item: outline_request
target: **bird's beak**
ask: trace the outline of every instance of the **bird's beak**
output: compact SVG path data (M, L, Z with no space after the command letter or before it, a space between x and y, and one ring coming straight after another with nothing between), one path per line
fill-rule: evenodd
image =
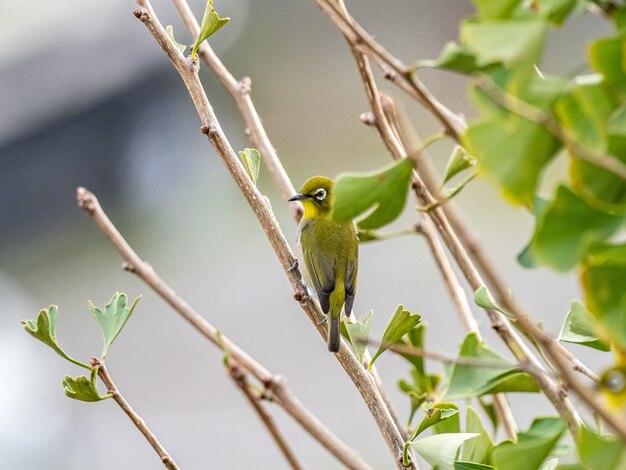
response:
M288 201L290 202L304 200L312 198L310 197L312 196L301 194L297 194L289 199Z

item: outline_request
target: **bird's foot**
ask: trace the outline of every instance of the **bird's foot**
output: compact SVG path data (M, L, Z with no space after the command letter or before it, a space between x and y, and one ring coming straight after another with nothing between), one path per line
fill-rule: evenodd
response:
M295 259L291 266L285 271L288 272L292 272L299 268L299 263L297 259Z

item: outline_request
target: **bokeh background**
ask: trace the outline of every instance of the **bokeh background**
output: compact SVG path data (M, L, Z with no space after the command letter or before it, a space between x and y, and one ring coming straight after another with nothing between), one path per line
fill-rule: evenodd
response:
M131 15L135 4L131 0L32 2L0 1L0 284L0 449L4 469L129 469L162 467L150 447L112 401L90 404L68 400L62 393L62 377L83 373L23 332L18 320L35 317L40 307L59 304L58 340L69 353L84 361L101 350L99 332L87 309L88 298L102 306L116 290L144 298L106 360L117 385L183 468L285 468L283 459L243 397L226 376L219 353L138 280L121 270L118 255L74 202L76 186L91 188L130 243L191 305L274 372L285 375L302 402L377 468L392 468L386 448L360 396L292 298L290 288L259 226L216 154L199 131L199 122L181 81L144 27ZM233 20L210 41L235 76L252 76L253 97L273 143L297 187L310 175L369 170L385 165L389 158L377 135L357 118L368 107L350 52L336 30L310 0L217 0L217 11ZM415 236L362 246L356 314L374 309L373 337L380 336L390 313L400 301L429 322L428 343L434 350L455 353L463 335L424 241ZM489 183L478 179L462 192L459 203L521 302L555 334L572 299L580 296L575 276L520 268L514 258L532 232L532 219L524 210L508 207ZM457 0L360 0L347 3L351 13L389 49L406 62L437 56L444 43L456 37L458 22L473 11L470 3ZM591 15L578 14L560 30L552 30L541 69L563 74L585 62L587 40L609 32L609 25ZM228 137L236 150L249 146L241 120L230 97L203 66L202 79ZM336 462L276 408L271 410L309 468L338 468ZM472 117L463 78L446 73L424 72L421 78L451 108ZM397 391L396 381L408 371L404 361L386 353L378 362L387 388L402 416L408 416L408 400ZM521 428L527 426L533 415L553 413L541 396L511 396ZM294 241L297 228L262 168L259 187L270 199L286 234ZM173 25L178 42L192 42L168 0L153 1L162 23ZM439 130L437 123L414 102L405 105L423 137ZM437 143L430 154L440 169L451 149L451 143ZM406 228L416 220L411 201L404 215L391 228ZM545 190L566 170L561 158L551 168ZM480 325L494 348L502 350L479 311ZM601 366L601 357L578 350L592 366ZM194 12L200 20L205 2L190 0ZM404 97L381 79L382 86L404 101Z

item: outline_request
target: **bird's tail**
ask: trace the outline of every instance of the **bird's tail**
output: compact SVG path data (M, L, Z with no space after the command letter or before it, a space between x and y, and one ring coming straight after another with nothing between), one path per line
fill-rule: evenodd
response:
M338 352L340 344L340 315L329 315L328 321L329 325L328 346L328 350L331 352Z

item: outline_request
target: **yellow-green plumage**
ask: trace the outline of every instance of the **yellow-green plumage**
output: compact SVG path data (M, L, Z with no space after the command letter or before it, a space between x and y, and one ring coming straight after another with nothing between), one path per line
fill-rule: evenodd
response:
M329 324L328 349L332 352L338 352L340 342L339 325L343 305L347 315L351 314L357 282L358 262L358 241L356 227L352 221L339 223L332 220L332 209L334 180L320 176L316 176L309 179L303 186L300 193L290 200L301 200L304 206L305 212L299 226L300 261L304 263L306 282L316 291L323 312L328 316Z

